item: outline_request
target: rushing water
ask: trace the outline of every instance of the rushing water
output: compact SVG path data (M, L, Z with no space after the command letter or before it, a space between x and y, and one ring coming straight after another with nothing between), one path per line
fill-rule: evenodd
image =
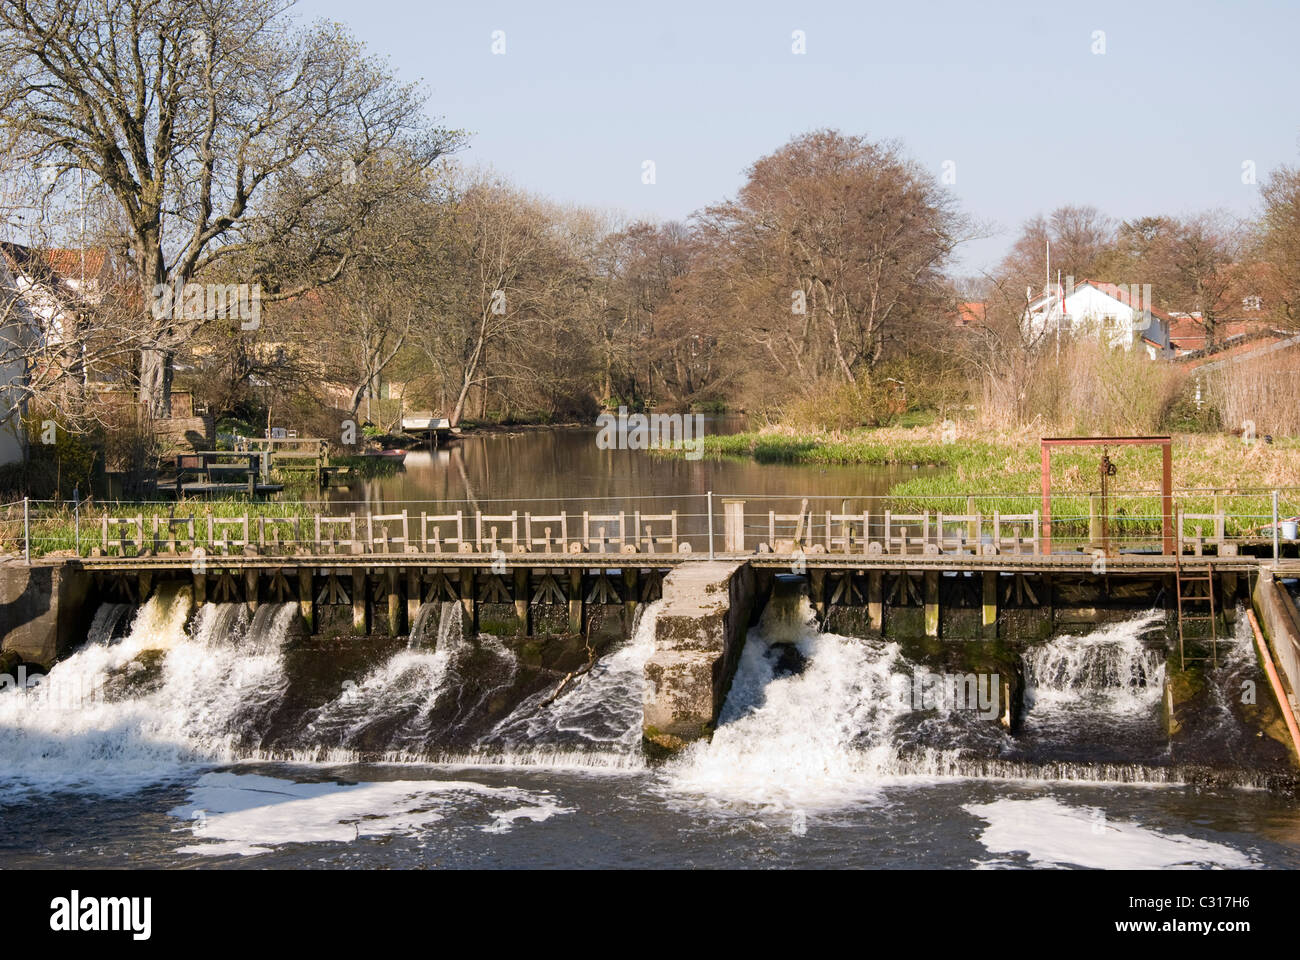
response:
M477 715L463 688L467 664L488 665L492 689L508 688L519 666L500 641L463 639L453 625L430 642L415 635L319 702L305 706L289 656L292 605L267 605L251 622L241 604L207 604L186 628L191 598L183 589L160 594L136 611L125 637L95 637L31 691L0 696L3 840L0 855L6 865L553 865L1174 866L1300 866L1300 822L1288 798L1260 789L1185 785L1160 762L1154 710L1159 704L1163 665L1141 641L1152 618L1139 617L1085 637L1061 636L1025 656L1031 693L1024 736L1014 739L995 720L908 709L908 677L915 669L897 644L818 633L802 595L776 597L747 641L717 734L663 765L647 765L638 744L643 663L650 650L657 604L646 608L634 636L557 694L551 686L518 699L502 719L474 728L472 747L437 764L417 758L446 752L435 719L450 701L470 727ZM1076 758L1084 745L1108 738L1150 749L1148 775ZM927 750L915 750L917 712L928 715ZM378 730L390 762L364 762Z
M194 606L188 589L171 587L137 608L106 604L97 611L87 642L32 689L0 691L0 866L595 866L1300 867L1300 820L1292 798L1255 777L1262 741L1234 707L1243 683L1262 683L1243 624L1227 642L1198 712L1188 757L1164 732L1160 719L1166 667L1155 614L1142 614L1083 635L1062 634L1023 653L1025 723L1014 736L1001 722L1001 706L983 712L914 699L923 667L904 644L820 633L799 590L779 591L748 638L715 736L658 765L647 762L639 745L644 663L652 647L658 604L644 607L632 636L574 677L539 669L501 638L463 636L459 604L426 604L408 638L329 641L298 636L293 605L264 604L251 619L242 603ZM490 476L493 459L461 451L477 496L551 492L555 467L527 458L551 443L596 491L667 490L684 481L705 489L730 467L645 459L641 480L585 463L581 434L525 435L517 463L538 471L532 481ZM739 466L750 493L794 489L811 475ZM404 492L419 476L414 469L367 496L465 495L464 479ZM832 472L826 482L847 493L848 473ZM863 492L881 479L863 475L854 491Z

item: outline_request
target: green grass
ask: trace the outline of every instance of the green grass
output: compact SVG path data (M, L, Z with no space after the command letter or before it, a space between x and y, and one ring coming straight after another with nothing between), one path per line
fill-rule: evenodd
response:
M215 521L241 519L247 514L250 520L250 540L258 540L257 518L299 519L302 538L314 538L314 518L317 513L330 513L328 504L236 500L184 500L175 502L83 504L80 513L80 547L77 551L77 530L73 510L67 505L56 506L46 503L32 506L30 524L32 557L64 552L88 556L93 548L103 548L103 515L116 519L142 518L146 542L153 538L153 518L195 519L195 536L191 545L185 527L176 526L177 539L185 540L180 549L199 546L210 552L215 551L212 541L242 537L242 529L234 527L221 528L214 523L213 538L208 536L208 517ZM22 553L23 523L22 506L20 502L0 509L0 552ZM282 542L293 537L289 525L272 525L267 527L267 540L277 528ZM110 539L115 539L119 531L135 538L136 526L110 528ZM160 524L159 535L163 550L169 541L167 524Z
M751 458L760 463L823 465L924 466L939 468L903 478L888 489L889 508L895 512L965 514L971 508L983 514L1028 514L1041 509L1039 437L1033 436L1000 437L964 429L950 442L944 442L940 425L931 427L862 429L844 434L802 434L773 430L705 437L706 456ZM1247 447L1233 437L1184 433L1173 438L1175 508L1190 514L1210 514L1217 508L1227 512L1226 531L1230 536L1251 533L1271 521L1271 487L1281 488L1279 516L1300 515L1300 439L1287 438ZM1121 533L1134 536L1158 534L1162 524L1159 488L1161 457L1160 447L1111 446L1107 451L1119 470L1111 482L1112 496L1107 512ZM1090 497L1100 489L1100 447L1056 448L1052 454L1054 537L1087 538ZM1194 536L1198 524L1206 535L1213 533L1210 522L1187 520L1185 532Z

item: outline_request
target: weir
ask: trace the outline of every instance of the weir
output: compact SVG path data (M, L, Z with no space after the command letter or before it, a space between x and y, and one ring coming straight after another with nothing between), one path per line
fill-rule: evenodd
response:
M467 658L489 637L536 673L510 689L543 695L550 675L569 684L633 632L646 605L660 601L645 650L641 732L651 754L671 753L714 734L746 642L779 582L799 581L819 629L842 637L902 641L918 663L998 675L1002 727L1018 731L1025 711L1025 651L1060 633L1084 633L1155 610L1163 612L1162 643L1175 650L1174 613L1188 600L1179 581L1204 581L1212 599L1214 637L1232 634L1239 603L1253 603L1273 648L1280 679L1275 695L1293 711L1300 674L1300 617L1278 579L1300 573L1300 562L1268 551L1267 537L1230 538L1220 517L1211 538L1185 536L1185 517L1177 513L1176 553L1045 551L1038 517L924 514L768 513L759 524L747 524L744 500L726 497L718 514L722 536L689 525L690 514L625 512L542 515L522 511L411 517L403 514L315 518L305 538L303 520L209 519L206 541L183 541L204 531L203 523L167 524L168 540L141 518L102 518L103 539L86 555L0 561L0 609L4 664L48 667L92 634L102 643L120 639L131 610L163 590L184 587L199 612L214 604L244 610L251 635L273 632L290 647L317 637L408 637L411 649L445 650L465 639ZM1197 657L1215 661L1217 650L1192 631L1181 661L1160 679L1166 729L1195 728L1191 714L1203 693Z

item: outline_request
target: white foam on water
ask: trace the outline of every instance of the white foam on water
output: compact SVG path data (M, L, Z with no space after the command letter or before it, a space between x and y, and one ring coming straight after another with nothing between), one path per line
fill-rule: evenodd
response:
M774 618L779 625L789 621L789 613L770 605L757 629L747 639L728 698L711 742L697 741L666 767L667 788L721 808L737 805L768 811L831 809L871 799L885 778L897 771L890 729L905 706L900 698L890 695L901 660L897 644L856 640L816 631L808 598L799 596L797 647L806 660L802 673L774 679L774 662L768 655L767 625Z
M1028 649L1023 656L1026 679L1026 708L1031 714L1057 712L1082 705L1114 716L1150 714L1161 698L1165 673L1164 651L1147 646L1143 638L1164 622L1164 613L1154 611L1139 617L1111 624L1085 635L1062 635Z
M470 781L402 780L355 783L319 782L302 783L270 776L223 771L204 774L191 789L188 802L171 810L170 814L186 823L176 829L191 831L198 842L180 847L177 852L210 856L263 854L284 845L298 843L349 843L364 838L417 834L453 813L484 805L509 804L508 808L483 811L489 820L478 829L502 834L522 819L538 823L573 810L559 805L549 793L509 787L492 787Z
M200 610L190 635L184 628L191 609L190 589L163 588L138 610L128 635L116 644L88 643L54 666L37 691L0 693L0 766L6 773L0 796L63 790L97 793L127 793L149 783L178 776L199 763L235 760L238 742L257 721L255 708L279 696L284 682L279 643L292 620L294 604L284 604L271 613L267 639L261 649L242 649L239 643L249 623L241 605L207 605Z
M1100 808L1070 806L1050 796L1031 799L1004 798L987 803L963 805L963 810L989 823L977 837L990 852L998 854L1024 853L1036 866L1073 866L1103 869L1154 869L1214 867L1236 869L1259 866L1250 855L1226 845L1183 835L1163 833L1134 823L1108 821Z

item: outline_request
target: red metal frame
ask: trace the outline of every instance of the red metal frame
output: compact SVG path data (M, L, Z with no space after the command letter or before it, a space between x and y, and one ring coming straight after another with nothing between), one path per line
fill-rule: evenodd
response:
M1042 548L1043 554L1051 554L1051 512L1050 505L1051 483L1051 448L1059 446L1162 445L1162 524L1163 554L1174 554L1173 518L1171 436L1149 436L1145 437L1093 437L1041 438L1041 446Z

